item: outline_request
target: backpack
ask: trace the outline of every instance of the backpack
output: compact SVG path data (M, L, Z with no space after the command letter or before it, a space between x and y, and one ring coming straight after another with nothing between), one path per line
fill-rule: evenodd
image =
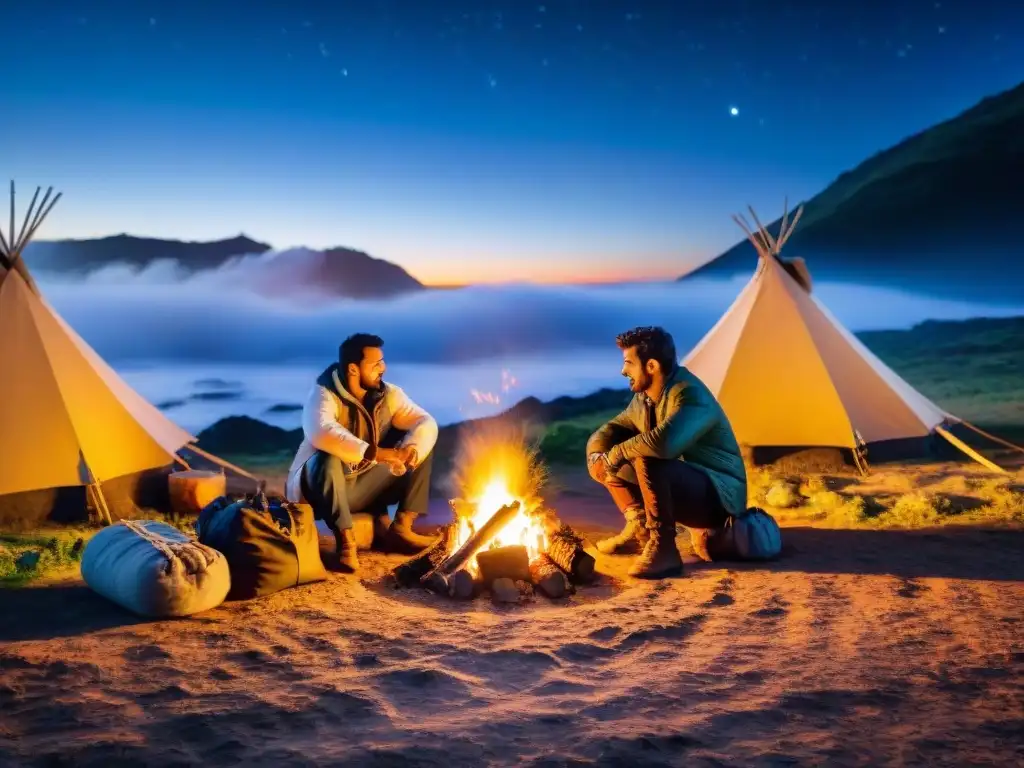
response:
M734 559L752 561L770 560L779 556L782 549L782 539L781 530L775 519L761 508L752 506L741 516L728 518L723 528L716 531L707 541L708 550L714 560L725 559Z
M231 575L231 586L228 599L248 599L267 595L291 587L324 580L328 577L319 552L319 537L311 506L304 504L297 504L275 496L268 498L261 488L257 493L232 500L224 496L217 498L203 509L196 523L196 532L200 542L220 551L225 555Z

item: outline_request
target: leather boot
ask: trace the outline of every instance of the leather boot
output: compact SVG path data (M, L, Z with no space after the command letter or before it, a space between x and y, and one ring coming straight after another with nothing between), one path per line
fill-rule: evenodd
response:
M629 507L625 513L625 526L618 534L600 540L595 544L598 551L605 555L635 553L641 550L648 540L649 536L646 526L646 511L641 507Z
M636 578L657 579L683 575L683 562L677 547L675 539L674 525L655 528L650 531L650 537L641 554L636 560L629 571L629 575Z
M413 530L412 525L418 514L406 511L398 511L382 542L384 551L395 553L412 555L417 554L431 546L437 541L437 537L422 536Z
M387 545L388 533L391 523L386 508L382 514L373 514L373 533L371 547L372 551L383 552L387 552Z
M336 563L339 571L347 573L357 573L359 566L357 551L357 543L353 529L344 529L335 532L336 542Z

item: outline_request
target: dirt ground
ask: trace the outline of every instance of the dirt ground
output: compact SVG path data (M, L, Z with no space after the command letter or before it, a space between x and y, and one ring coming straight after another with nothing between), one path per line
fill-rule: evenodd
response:
M102 600L74 576L0 595L0 765L237 765L400 766L939 765L1007 765L1024 763L1024 531L956 527L917 531L840 530L788 524L783 558L766 564L707 564L690 557L684 578L648 583L628 579L629 557L598 557L599 581L566 600L497 607L484 597L468 604L385 586L380 577L403 558L367 553L360 577L333 575L328 580L177 621L143 621ZM604 500L585 494L557 500L561 516L593 537L617 523Z

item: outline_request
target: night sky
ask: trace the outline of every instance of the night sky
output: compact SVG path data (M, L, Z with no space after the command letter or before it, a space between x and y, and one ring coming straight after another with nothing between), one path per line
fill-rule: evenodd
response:
M1024 3L1019 0L889 0L885 2L577 1L338 0L222 3L211 0L2 2L0 176L16 178L25 203L36 185L53 185L66 193L40 235L48 239L125 233L184 239L216 239L244 232L275 247L348 245L399 263L428 284L489 280L642 279L674 276L721 252L738 239L730 214L751 202L768 220L781 212L782 197L807 198L867 156L1024 79Z

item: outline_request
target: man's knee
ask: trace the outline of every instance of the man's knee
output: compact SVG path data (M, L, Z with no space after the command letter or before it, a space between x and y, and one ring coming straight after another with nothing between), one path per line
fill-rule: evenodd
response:
M637 477L647 477L656 476L662 474L669 469L670 465L668 460L642 456L634 457L628 464Z
M345 473L344 463L337 457L331 454L319 450L306 462L305 471L307 483L313 488L322 489L344 483Z

